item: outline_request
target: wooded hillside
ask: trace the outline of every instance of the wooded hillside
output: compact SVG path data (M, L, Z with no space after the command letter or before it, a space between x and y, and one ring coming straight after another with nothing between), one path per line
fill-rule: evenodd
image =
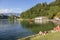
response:
M41 4L41 3L36 4L35 6L26 11L21 13L20 17L23 18L30 19L28 18L33 18L41 16L45 16L51 19L55 17L56 16L58 15L56 14L60 12L60 0L57 0L49 4L45 3L47 2ZM60 14L59 13L59 15L60 15Z

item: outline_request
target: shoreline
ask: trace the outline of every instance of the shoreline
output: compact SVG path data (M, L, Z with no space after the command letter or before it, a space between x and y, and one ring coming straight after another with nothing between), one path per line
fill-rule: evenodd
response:
M46 35L46 34L42 34L42 35L38 33L38 34L33 35L29 36L19 39L17 40L25 40L25 39L34 37L39 36ZM49 33L53 33L53 31L55 32L57 31L52 30L52 31L50 30L47 34Z
M17 40L23 40L34 37L39 36L44 36L48 34L59 32L60 32L60 29L59 31L51 30L50 31L49 30L47 34L42 34L42 35L38 33L38 34L33 35L29 36L19 39Z

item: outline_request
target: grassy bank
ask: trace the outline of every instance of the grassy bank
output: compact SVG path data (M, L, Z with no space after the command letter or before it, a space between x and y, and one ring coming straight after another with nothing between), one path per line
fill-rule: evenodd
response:
M39 35L31 37L29 37L25 39L26 38L20 40L60 40L60 32L55 32L53 33L49 33L45 35Z

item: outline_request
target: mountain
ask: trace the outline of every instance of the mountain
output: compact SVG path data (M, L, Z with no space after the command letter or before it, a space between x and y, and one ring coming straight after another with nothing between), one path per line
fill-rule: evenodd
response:
M0 13L1 14L7 16L16 15L14 16L19 16L21 14L19 13Z
M22 18L28 19L37 17L41 16L45 16L51 19L52 19L56 16L59 11L60 13L60 0L57 0L49 4L45 3L47 2L41 4L41 3L36 4L35 6L29 9L24 12L21 13L20 16Z

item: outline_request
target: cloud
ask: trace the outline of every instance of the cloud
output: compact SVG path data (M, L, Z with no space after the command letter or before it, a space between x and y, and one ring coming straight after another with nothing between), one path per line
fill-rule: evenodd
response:
M8 9L0 9L0 13L3 13L6 12L4 13L8 12Z
M0 13L21 13L22 12L21 9L17 8L12 8L14 9L0 9Z

